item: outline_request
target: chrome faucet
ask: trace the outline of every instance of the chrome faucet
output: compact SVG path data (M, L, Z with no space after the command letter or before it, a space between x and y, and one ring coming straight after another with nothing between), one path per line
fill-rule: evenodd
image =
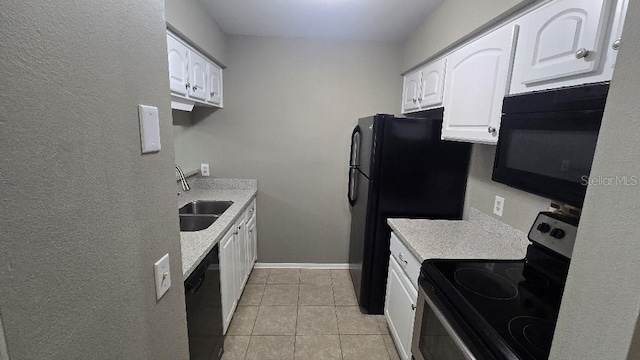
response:
M190 189L190 187L186 180L183 172L179 166L177 164L175 167L177 171L179 174L182 187L183 191L189 191Z

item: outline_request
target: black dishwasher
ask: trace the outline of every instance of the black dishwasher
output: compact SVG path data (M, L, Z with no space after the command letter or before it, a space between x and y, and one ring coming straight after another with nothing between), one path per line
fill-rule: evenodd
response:
M187 279L184 284L185 291L190 360L218 360L222 358L224 338L223 334L219 258L219 246L216 245Z

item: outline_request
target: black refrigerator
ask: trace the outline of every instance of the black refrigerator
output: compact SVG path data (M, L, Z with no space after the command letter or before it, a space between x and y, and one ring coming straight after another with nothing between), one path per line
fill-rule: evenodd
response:
M441 140L442 109L419 113L420 118L402 118L391 115L378 115L360 119L352 134L348 190L348 200L351 207L351 223L349 267L357 299L362 311L371 314L383 314L390 247L390 230L386 220L392 217L438 219L462 219L463 206L471 148L471 144Z

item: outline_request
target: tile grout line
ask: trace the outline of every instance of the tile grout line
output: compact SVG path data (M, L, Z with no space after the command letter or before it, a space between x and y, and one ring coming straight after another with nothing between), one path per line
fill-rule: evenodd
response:
M253 337L253 333L257 319L258 316L260 311L260 307L262 306L262 299L266 290L266 283L268 279L271 270L267 270L267 280L265 280L263 291L258 308L258 314L256 314L256 318L254 320L253 325L251 330L251 334L249 338L249 342L246 349L243 359L243 360L247 360L246 359L248 355L248 351Z
M300 288L301 274L301 270L298 270L298 293L296 305L296 319L294 329L294 334L293 338L294 342L293 351L293 360L295 360L296 356L296 352L297 334L297 326L299 314L300 304L299 305L300 297Z
M340 356L342 360L344 360L344 354L342 344L342 338L340 328L337 311L337 307L334 288L335 284L333 277L333 271L330 270L330 275L332 287L332 291L334 299L334 309L336 316L336 320L338 331L338 336L340 351Z

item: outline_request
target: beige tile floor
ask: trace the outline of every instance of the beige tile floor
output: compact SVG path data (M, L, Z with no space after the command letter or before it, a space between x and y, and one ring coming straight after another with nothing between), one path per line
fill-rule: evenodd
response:
M399 359L383 315L363 315L358 308L348 270L254 269L248 281L227 333L224 360L286 360L290 359L317 360L394 360Z

